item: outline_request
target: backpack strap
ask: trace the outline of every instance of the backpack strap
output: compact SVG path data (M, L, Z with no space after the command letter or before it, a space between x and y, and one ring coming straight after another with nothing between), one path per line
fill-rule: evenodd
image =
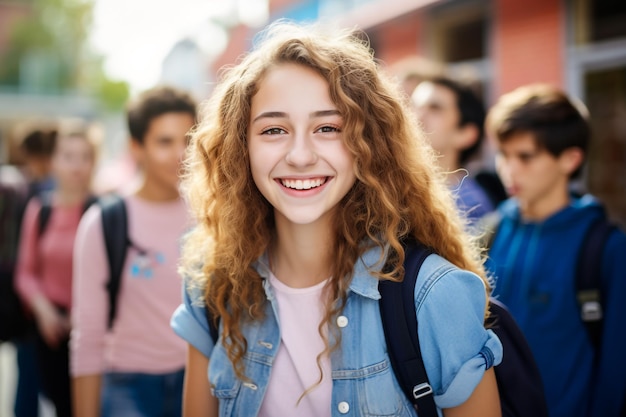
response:
M38 235L42 236L47 227L52 211L52 192L45 192L37 197L40 200L41 208L38 214ZM82 214L90 207L90 206L98 201L97 197L93 195L89 195L83 204Z
M411 403L417 407L420 417L438 417L432 387L430 386L422 358L417 331L418 326L414 300L415 286L419 270L424 261L432 252L420 243L408 243L405 248L405 259L404 264L405 274L402 282L398 282L386 280L379 282L379 290L381 297L379 303L384 332L392 367L397 378L405 394Z
M604 314L602 304L603 300L601 288L602 266L602 255L610 234L615 230L616 226L609 222L603 215L591 224L584 237L582 246L579 252L576 279L576 294L582 320L586 327L593 346L598 351L601 343Z
M46 228L50 218L52 210L52 197L51 192L44 192L37 196L40 202L41 206L40 210L38 214L38 228L37 230L39 238L42 236Z
M110 194L100 198L99 202L102 213L102 224L109 271L109 279L106 286L108 294L109 303L108 322L108 328L111 329L116 315L117 307L117 301L120 287L122 271L126 257L127 249L130 244L128 236L127 214L124 200L121 196L114 194Z
M206 305L205 310L206 316L209 328L209 333L212 340L214 344L216 344L219 337L219 332L218 328L219 320L216 322L213 315L209 309Z

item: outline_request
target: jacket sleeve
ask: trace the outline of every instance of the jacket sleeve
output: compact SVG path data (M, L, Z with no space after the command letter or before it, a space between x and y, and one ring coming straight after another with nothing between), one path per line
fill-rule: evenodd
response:
M503 354L501 342L492 330L485 329L484 324L485 307L487 302L485 287L483 281L473 273L459 269L441 261L437 255L430 255L420 270L420 274L416 288L415 298L418 317L418 334L424 363L434 394L435 402L439 408L450 408L460 405L468 399L482 378L487 369L501 362Z
M177 335L189 343L201 352L205 356L209 358L214 346L210 333L205 304L202 300L202 289L198 287L190 287L187 279L184 279L182 293L183 302L174 313L171 320L171 326Z
M594 394L591 402L592 410L589 415L598 416L616 416L626 410L626 354L626 333L624 327L626 320L626 303L624 299L626 292L626 235L620 231L616 231L610 236L603 254L602 271L604 302L604 328L602 334L601 350L597 367L596 379L591 385Z

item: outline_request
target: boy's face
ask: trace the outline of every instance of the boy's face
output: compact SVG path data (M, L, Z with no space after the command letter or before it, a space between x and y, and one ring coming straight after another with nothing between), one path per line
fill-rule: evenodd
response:
M132 141L134 154L143 171L146 182L166 193L178 193L179 177L181 173L181 166L184 153L188 142L187 133L194 124L194 119L190 114L183 112L169 112L152 119L149 125L142 144L136 141Z
M411 100L417 116L433 148L442 155L453 155L472 145L465 129L460 126L461 115L457 103L457 98L454 91L444 86L428 81L419 84L411 96Z
M567 193L570 175L578 165L572 158L568 149L556 157L538 146L532 133L522 132L513 135L505 141L497 143L498 149L496 160L496 165L498 173L509 195L518 199L522 207L535 207L540 206L545 202L549 202L557 196L561 196Z

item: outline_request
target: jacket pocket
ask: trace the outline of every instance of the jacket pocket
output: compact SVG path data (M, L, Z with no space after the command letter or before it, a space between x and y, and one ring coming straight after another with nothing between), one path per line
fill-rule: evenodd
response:
M358 369L354 370L342 370L333 372L333 377L337 383L342 384L347 383L353 389L354 397L358 403L358 407L360 411L359 415L370 417L383 417L387 416L404 417L408 417L416 415L407 399L405 397L396 380L389 361L386 359L381 362Z

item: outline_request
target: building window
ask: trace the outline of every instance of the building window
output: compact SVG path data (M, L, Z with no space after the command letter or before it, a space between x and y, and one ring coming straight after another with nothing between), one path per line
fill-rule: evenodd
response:
M626 38L626 3L621 0L574 0L570 3L573 7L574 40L576 44L581 45L590 43L607 41L619 38Z
M487 22L486 9L481 2L461 2L453 4L445 4L439 7L433 7L429 14L431 38L430 47L432 57L442 62L453 63L481 60L487 56Z
M622 0L597 0L590 2L590 42L601 41L615 38L626 37L626 3Z

